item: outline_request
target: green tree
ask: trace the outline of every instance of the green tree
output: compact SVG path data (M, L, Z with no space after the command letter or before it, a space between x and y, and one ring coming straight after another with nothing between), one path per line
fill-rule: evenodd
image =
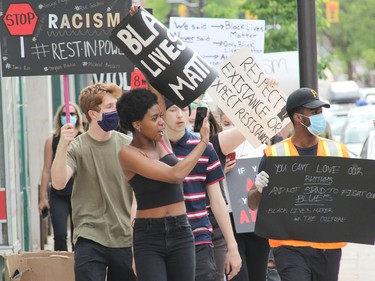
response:
M205 17L214 18L239 18L239 7L244 4L244 0L233 0L229 1L225 0L217 0L213 1L203 0L182 0L179 2L189 2L195 4L196 7L186 8L189 12L188 16L195 17L202 15ZM177 16L179 4L168 4L166 0L143 0L144 7L153 8L153 15L159 20L168 26L168 17L172 11ZM200 10L199 3L201 3L201 8Z
M324 45L324 56L319 58L318 63L318 71L320 78L323 78L324 69L329 68L334 60L339 60L343 66L344 72L348 74L349 79L353 78L355 72L354 64L362 60L370 70L375 68L375 29L373 26L373 20L375 17L375 0L339 0L340 8L340 23L330 24L326 21L325 14L327 0L316 0L316 16L318 45ZM242 18L249 15L253 18L265 20L266 24L265 43L265 52L294 51L298 49L298 39L297 14L296 10L297 0L234 0L230 1L224 0L184 0L196 3L204 3L202 10L195 8L190 9L190 16L196 16L203 13L205 17L220 18ZM154 16L160 20L168 26L168 15L174 7L176 11L176 4L168 4L166 0L144 0L145 7L153 8ZM325 43L328 40L333 48L327 47Z
M356 72L354 65L361 60L365 62L366 66L370 69L375 68L375 30L374 26L375 10L375 0L358 0L354 1L350 0L340 0L339 18L339 22L330 24L322 33L329 41L333 49L333 51L341 62L348 76L348 79L353 79Z
M248 11L257 18L265 20L266 24L265 43L265 53L271 52L292 51L297 50L297 35L296 12L296 0L259 0L257 1L249 1L241 8L243 12L247 10Z

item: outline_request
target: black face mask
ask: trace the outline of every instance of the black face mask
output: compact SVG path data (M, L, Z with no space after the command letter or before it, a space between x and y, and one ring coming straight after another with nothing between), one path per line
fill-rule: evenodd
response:
M97 121L99 126L106 132L117 129L119 125L119 117L117 111L112 111L114 112L103 113L102 115L102 119L103 120Z

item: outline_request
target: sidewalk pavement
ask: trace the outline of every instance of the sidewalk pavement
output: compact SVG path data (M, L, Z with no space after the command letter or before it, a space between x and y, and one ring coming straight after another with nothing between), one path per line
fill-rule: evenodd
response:
M375 281L375 246L359 244L354 244L350 243L345 247L343 249L343 253L342 257L339 277L339 281Z
M343 248L341 264L339 276L339 281L375 281L375 246L349 243L346 247ZM53 250L53 237L48 235L47 243L45 246L45 250Z

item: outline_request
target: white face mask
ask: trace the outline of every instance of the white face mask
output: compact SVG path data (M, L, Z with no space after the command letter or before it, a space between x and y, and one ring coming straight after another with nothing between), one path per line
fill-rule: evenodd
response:
M223 130L227 130L232 128L235 126L233 125L228 125L226 126L222 125Z

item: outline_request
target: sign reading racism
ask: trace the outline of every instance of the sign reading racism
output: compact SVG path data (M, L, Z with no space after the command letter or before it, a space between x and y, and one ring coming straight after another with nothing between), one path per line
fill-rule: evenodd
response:
M255 225L256 219L257 211L250 210L247 204L247 194L249 190L253 187L258 169L258 166L261 158L246 158L244 159L236 159L236 165L226 176L229 198L232 210L236 231L238 233L250 232L254 232Z
M26 4L24 0L3 0L4 15L0 21L2 60L2 76L22 76L41 75L105 73L132 72L135 67L120 50L109 39L112 30L128 12L131 5L131 0L119 1L100 1L82 0L78 2L69 0L60 1L56 0L50 0L30 1Z
M212 84L208 87L207 92L217 104L253 146L257 147L263 144L267 144L271 138L285 127L289 122L285 108L286 104L286 98L282 91L278 86L272 87L268 84L266 74L261 70L260 66L248 49L241 49L217 66L218 76Z
M257 217L255 232L259 235L267 238L287 240L291 239L316 242L350 242L374 245L375 237L375 225L372 220L375 213L375 190L374 186L375 178L375 161L371 160L342 158L338 157L268 157L266 165L266 171L269 175L269 184L263 191Z
M134 16L128 15L125 18L113 31L110 38L126 55L134 65L140 69L150 84L163 95L180 107L185 107L198 97L203 94L216 77L217 73L208 63L171 32L167 28L144 9L140 8Z

